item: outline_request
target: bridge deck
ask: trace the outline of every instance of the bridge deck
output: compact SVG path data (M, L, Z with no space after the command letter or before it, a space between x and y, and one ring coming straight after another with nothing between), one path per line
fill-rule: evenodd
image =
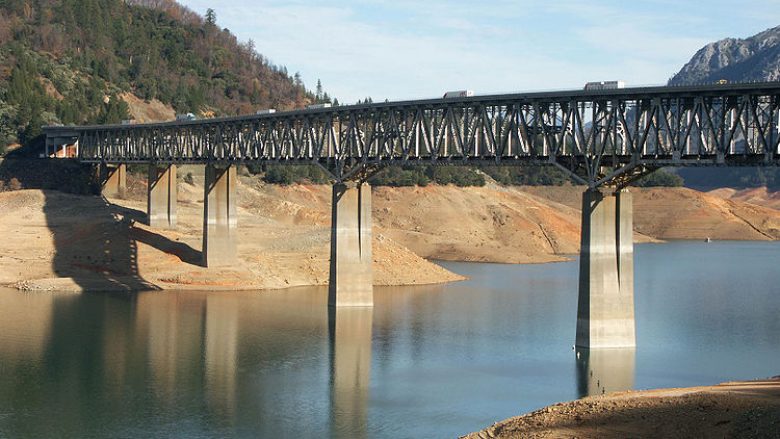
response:
M780 82L674 87L659 87L543 92L368 104L190 121L127 125L44 127L49 146L78 142L80 161L113 163L142 162L201 163L257 161L277 161L285 163L317 163L328 167L339 180L348 178L360 168L396 163L507 164L556 164L589 184L603 179L603 167L632 169L668 166L778 165L780 115Z

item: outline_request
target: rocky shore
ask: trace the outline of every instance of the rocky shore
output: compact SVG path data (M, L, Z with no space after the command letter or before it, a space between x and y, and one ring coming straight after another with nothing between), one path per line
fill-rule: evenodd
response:
M510 438L534 439L539 438L712 438L780 438L780 377L766 380L726 383L714 386L623 392L585 398L580 400L552 405L526 415L504 420L484 430L467 435L465 439Z

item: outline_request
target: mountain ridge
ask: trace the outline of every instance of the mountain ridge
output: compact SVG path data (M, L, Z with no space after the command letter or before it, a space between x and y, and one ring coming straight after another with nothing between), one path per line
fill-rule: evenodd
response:
M670 79L669 85L688 85L698 83L709 83L724 80L731 82L770 81L780 80L780 25L758 33L750 37L744 38L728 38L710 43L701 48L681 70Z

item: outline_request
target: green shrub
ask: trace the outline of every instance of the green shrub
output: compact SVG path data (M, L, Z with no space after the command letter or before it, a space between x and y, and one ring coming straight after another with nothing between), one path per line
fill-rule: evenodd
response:
M248 165L248 170L252 173L258 173L263 172L263 180L268 183L288 185L293 184L300 183L323 184L329 182L329 177L326 172L316 165L286 165L268 164L266 165Z
M657 170L645 176L633 183L633 186L642 187L679 187L683 186L684 182L683 178L674 173L663 170Z
M569 176L561 170L552 166L490 166L482 168L483 171L500 184L507 185L549 186L560 186L566 184L569 180Z
M425 174L424 169L417 166L410 165L405 167L395 166L390 166L383 169L369 179L369 183L374 186L382 186L405 187L418 185L425 186L429 184L430 180Z
M431 180L438 184L442 185L453 184L460 187L479 186L484 186L486 182L483 175L472 168L456 166L429 166L427 172Z

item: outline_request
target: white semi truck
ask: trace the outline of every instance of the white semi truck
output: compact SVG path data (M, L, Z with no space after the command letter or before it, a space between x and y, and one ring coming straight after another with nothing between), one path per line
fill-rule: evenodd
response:
M584 90L604 90L621 89L625 88L625 81L617 80L615 81L605 81L587 82L584 87Z
M470 90L460 90L458 91L449 91L444 94L443 99L462 98L473 97L474 95L474 91Z

